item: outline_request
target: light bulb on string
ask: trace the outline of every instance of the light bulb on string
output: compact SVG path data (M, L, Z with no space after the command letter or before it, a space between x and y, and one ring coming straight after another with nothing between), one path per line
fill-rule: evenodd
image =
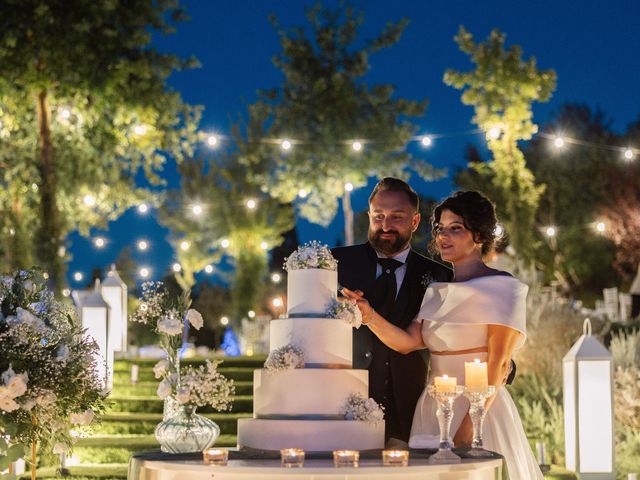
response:
M139 274L141 278L147 278L149 277L151 272L149 268L147 267L143 267L139 269Z
M145 214L148 212L149 208L144 202L137 207L139 213L144 214Z
M291 149L292 145L291 141L287 139L284 139L280 144L282 150L287 151Z
M352 145L352 150L356 152L360 152L362 150L363 146L361 142L359 141L353 141L351 147Z
M174 263L172 266L172 268L173 272L178 273L183 269L179 263Z
M631 148L627 148L626 150L625 148L624 155L623 153L625 159L628 160L632 160L634 156L633 150Z
M142 251L146 251L147 250L149 245L147 241L145 240L141 240L137 242L137 246L138 250Z
M565 139L561 136L556 136L554 139L554 146L559 149L563 148L565 145Z
M273 283L279 283L281 280L281 275L278 273L274 273L271 275L271 279Z
M145 135L147 132L147 128L145 125L139 124L140 125L136 125L133 130L136 135L141 136Z
M191 244L187 241L182 241L180 244L180 246L181 250L186 251L189 249L190 245Z
M73 277L76 282L78 282L82 281L84 277L82 273L80 272L75 272L73 276Z
M247 313L248 317L252 319L255 318L256 315L255 311L251 310L250 309Z
M344 187L345 191L349 192L353 191L354 187L352 183L348 182L344 184Z
M226 249L227 248L230 246L230 240L226 239L222 239L220 243L222 247Z
M496 126L493 127L488 130L488 135L491 139L496 140L500 137L501 133L501 131L500 127Z
M283 306L283 301L281 297L276 297L272 299L272 304L275 308L279 308Z
M102 248L105 246L106 242L104 238L102 237L97 237L96 239L95 237L94 243L97 248Z
M193 214L197 216L200 216L203 212L203 208L200 204L196 204L191 207L191 209Z
M206 265L204 270L207 274L211 274L213 271L213 266L211 265Z
M257 205L257 202L253 199L248 199L246 202L246 207L251 210L255 209Z
M220 318L220 324L224 326L228 325L229 323L229 318L226 316L224 316Z
M503 235L504 231L504 229L502 225L501 224L497 224L494 230L494 235L499 238L500 237Z
M95 206L96 202L96 198L92 195L88 194L83 197L83 202L87 207L91 207Z
M217 136L214 134L210 134L209 136L208 134L206 141L208 146L212 148L216 147L217 146L219 141Z
M262 243L261 241L260 248L263 250L267 250L268 248L268 243L264 241Z
M547 228L546 226L545 232L546 236L550 238L555 237L557 232L556 227L552 226L548 226Z
M306 197L308 194L307 190L305 189L300 189L298 193L298 197L302 198L306 198Z
M426 135L421 138L421 143L423 147L429 147L432 145L433 141L431 137L427 135Z
M606 224L603 222L597 222L595 226L596 227L596 231L600 233L604 233L606 229Z
M65 297L69 297L71 293L70 289L66 288L62 290L62 295Z

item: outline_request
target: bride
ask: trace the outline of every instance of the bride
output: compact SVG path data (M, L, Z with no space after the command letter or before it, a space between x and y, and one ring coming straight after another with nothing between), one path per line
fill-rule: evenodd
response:
M443 259L453 264L456 278L450 283L433 282L429 285L424 296L421 309L411 325L405 331L388 322L373 309L360 291L343 290L344 295L356 301L362 313L363 321L385 344L401 353L427 348L431 351L431 366L427 384L432 383L435 376L447 375L457 377L458 384L464 384L464 363L478 359L487 363L489 384L496 386L496 393L487 400L487 412L483 429L483 446L504 456L510 479L544 479L533 456L514 402L503 385L509 373L512 353L523 345L526 336L525 317L526 296L528 287L507 273L489 268L481 258L492 249L495 239L496 218L493 204L479 192L456 192L435 207L432 217L433 246ZM437 448L440 443L435 401L425 390L416 405L409 443L412 448ZM468 400L462 396L455 400L451 432L455 432L454 443L458 447L471 445L472 428Z

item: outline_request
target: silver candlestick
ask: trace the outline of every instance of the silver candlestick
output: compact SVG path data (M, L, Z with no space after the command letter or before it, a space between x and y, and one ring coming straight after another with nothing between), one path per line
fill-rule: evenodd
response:
M428 459L430 464L444 464L461 463L461 458L452 451L453 445L450 433L451 424L453 417L453 402L464 392L464 387L460 386L455 386L453 391L437 391L434 385L430 385L426 388L430 396L434 397L437 403L437 411L436 413L438 420L440 432L440 442L438 451Z
M473 435L472 446L467 455L477 458L486 458L493 457L493 454L483 448L482 429L486 411L486 399L494 394L496 390L494 386L489 385L486 390L480 391L472 391L465 389L464 396L468 398L470 402L470 407L469 412L473 427Z

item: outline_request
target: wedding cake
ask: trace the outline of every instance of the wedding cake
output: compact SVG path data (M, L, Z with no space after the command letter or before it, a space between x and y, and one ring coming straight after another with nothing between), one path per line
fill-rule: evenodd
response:
M301 448L307 451L329 451L341 449L366 450L384 448L384 424L382 410L372 399L368 399L368 371L352 369L352 327L360 327L360 314L355 304L337 302L337 262L326 247L314 241L301 247L288 258L285 266L288 271L287 316L270 322L270 353L264 369L254 370L254 418L238 420L238 447L265 450L278 450L284 448Z

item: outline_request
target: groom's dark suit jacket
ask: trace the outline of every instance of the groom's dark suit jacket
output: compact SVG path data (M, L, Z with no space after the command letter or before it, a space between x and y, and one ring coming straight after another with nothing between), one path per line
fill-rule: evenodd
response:
M367 327L363 326L353 332L353 368L368 369L370 396L385 407L385 424L386 436L408 441L416 403L425 386L427 375L426 363L419 351L404 355L386 347ZM427 284L431 281L451 281L454 272L444 265L429 259L411 250L407 258L405 275L396 299L393 312L389 321L401 328L406 329L418 313ZM332 250L333 255L338 261L338 280L340 285L350 289L363 291L365 298L369 298L374 290L376 279L377 257L375 250L367 243L348 247L339 247Z

